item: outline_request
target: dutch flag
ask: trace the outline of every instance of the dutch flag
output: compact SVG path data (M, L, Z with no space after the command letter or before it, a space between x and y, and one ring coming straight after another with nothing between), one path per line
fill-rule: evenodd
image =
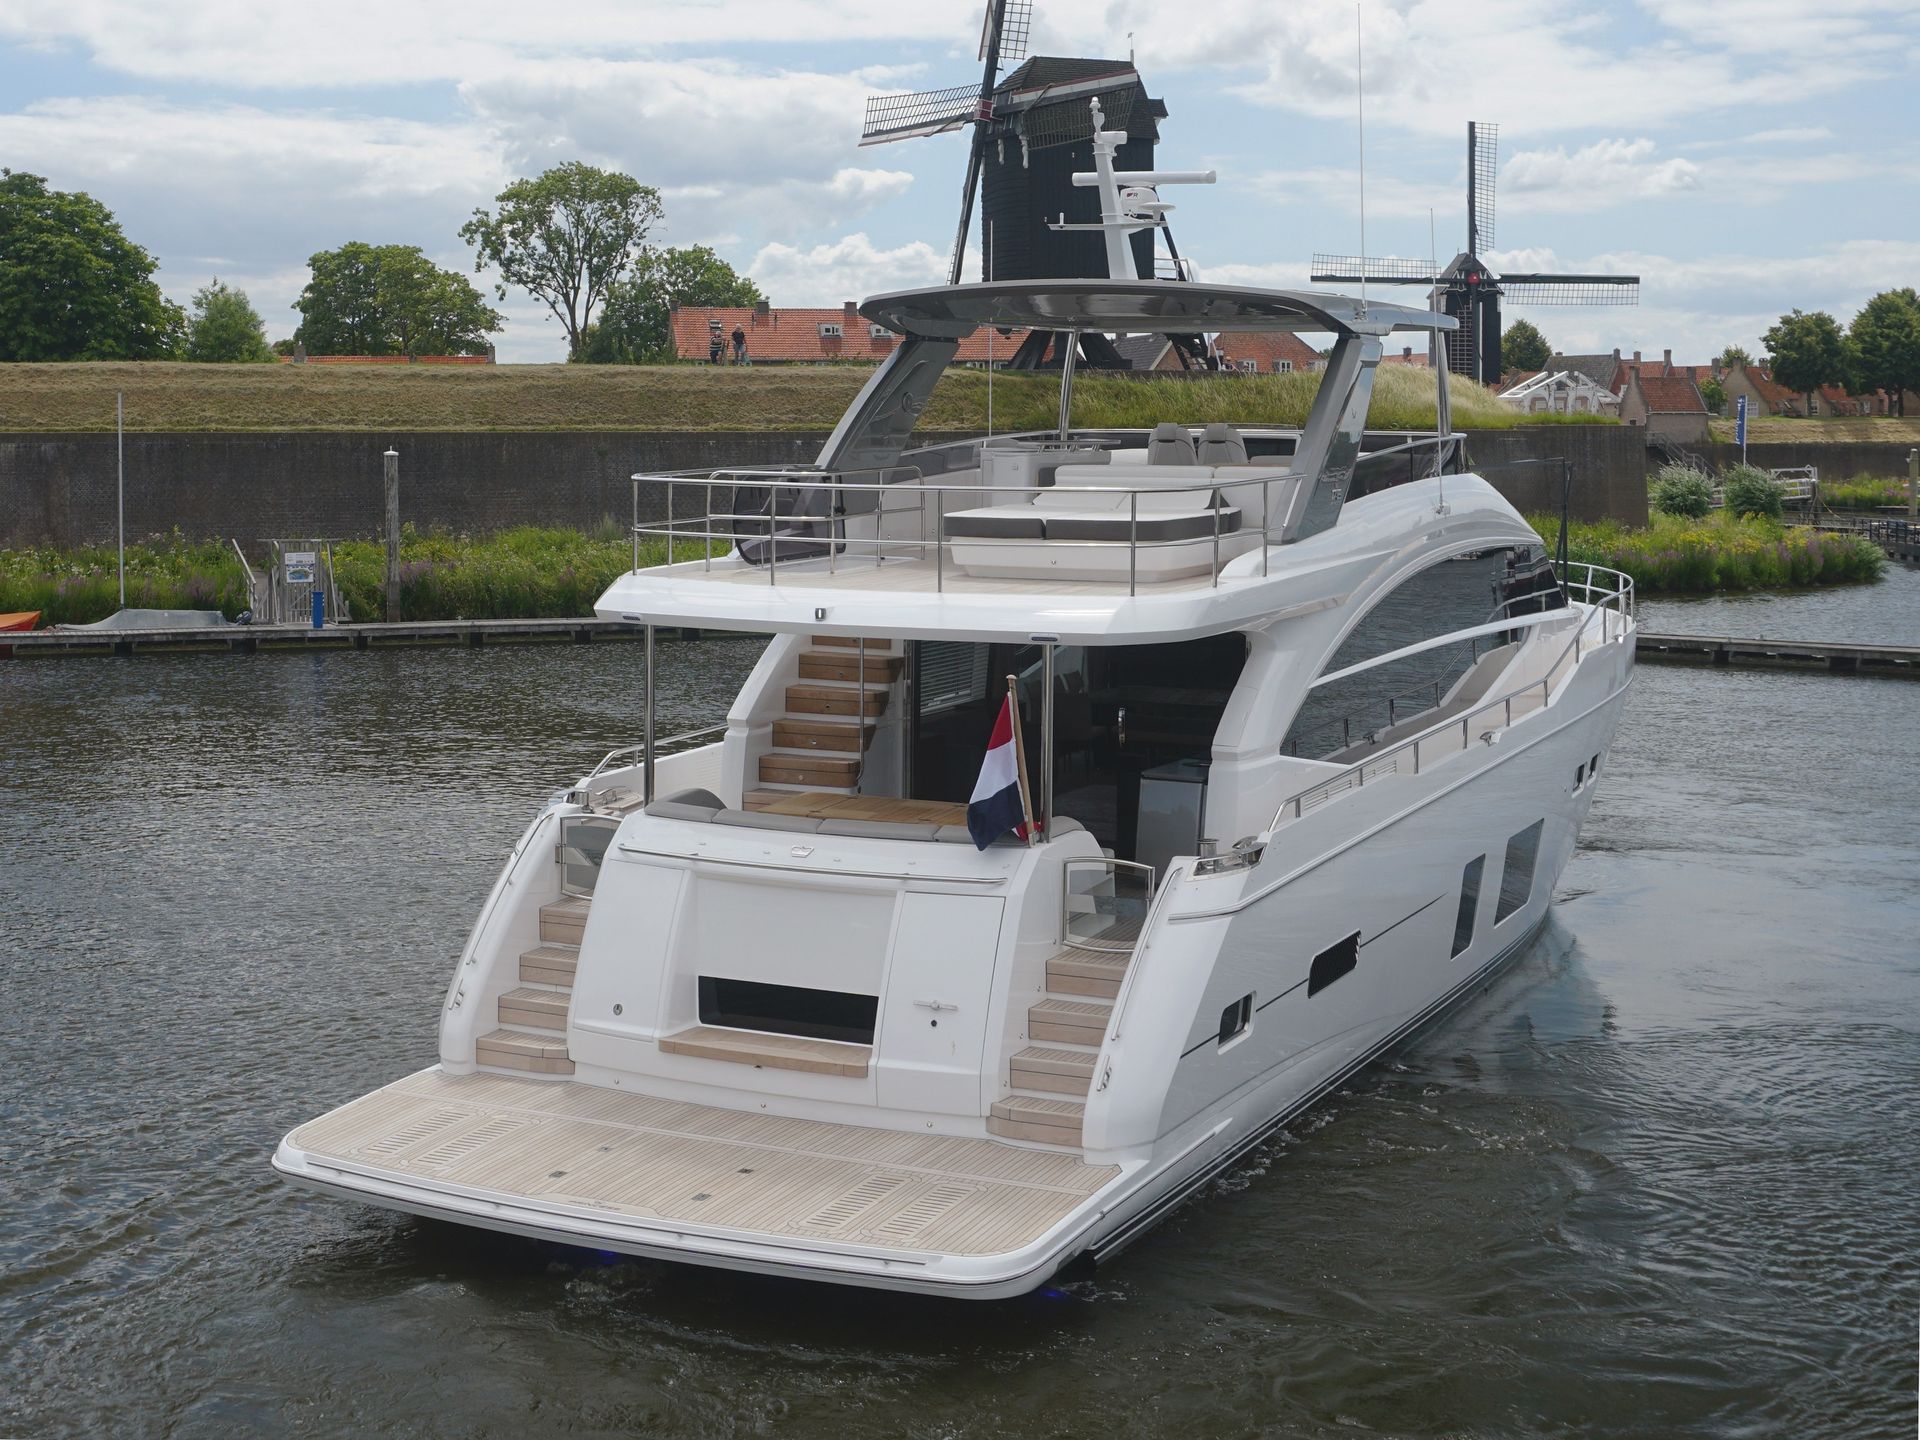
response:
M1023 839L1027 838L1015 747L1013 710L1010 696L1004 698L968 808L967 825L977 848L984 850L1010 829Z

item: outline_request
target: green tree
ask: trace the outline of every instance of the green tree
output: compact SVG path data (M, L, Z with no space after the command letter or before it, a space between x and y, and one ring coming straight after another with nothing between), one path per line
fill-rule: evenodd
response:
M1730 344L1723 349L1716 362L1722 370L1730 369L1734 364L1750 365L1753 358L1745 348L1736 344Z
M517 179L496 196L497 215L478 208L459 234L476 249L475 271L494 265L501 277L496 293L504 300L508 284L523 288L546 303L566 329L570 359L580 359L595 308L604 301L611 286L628 271L663 209L658 191L626 175L570 161L531 179Z
M1710 413L1717 415L1723 414L1726 403L1726 392L1720 381L1710 376L1700 382L1698 387L1704 402Z
M1552 354L1552 347L1542 333L1526 319L1517 319L1503 334L1501 340L1501 354L1503 366L1509 370L1541 371L1545 369Z
M1854 361L1858 390L1887 389L1900 413L1904 417L1904 397L1906 390L1920 388L1920 295L1912 286L1882 292L1872 297L1851 322L1848 336Z
M1846 373L1847 357L1843 334L1835 319L1825 312L1804 313L1797 309L1784 316L1761 337L1772 358L1772 375L1777 382L1808 396L1808 414L1812 414L1812 394L1823 385L1841 381Z
M671 312L674 306L753 306L765 298L756 285L706 246L647 248L638 257L628 278L615 282L608 292L600 320L589 329L581 357L589 363L666 364L677 358L671 335Z
M49 361L168 358L179 351L185 313L162 295L152 276L158 261L125 235L109 209L86 193L51 191L44 177L0 168L0 361Z
M310 279L294 306L303 316L293 338L311 354L418 355L476 354L485 352L486 336L500 329L503 321L466 277L434 265L417 246L349 244L310 256Z
M264 338L264 323L244 292L223 284L216 278L194 294L187 332L184 357L189 361L220 363L268 363L274 357Z

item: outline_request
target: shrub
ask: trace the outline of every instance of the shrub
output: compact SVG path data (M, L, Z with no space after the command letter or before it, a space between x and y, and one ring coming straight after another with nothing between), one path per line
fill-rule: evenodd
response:
M1756 516L1778 521L1782 513L1781 488L1764 472L1753 466L1744 464L1731 467L1723 477L1724 503L1727 510L1737 517Z
M1704 518L1712 507L1712 481L1702 471L1681 463L1668 463L1657 472L1650 487L1650 501L1655 510L1677 517L1696 519Z
M1628 573L1643 593L1687 593L1871 582L1882 578L1887 562L1882 550L1863 537L1785 528L1763 517L1738 517L1724 511L1701 521L1659 514L1647 528L1631 531L1617 521L1575 523L1569 530L1569 559L1576 563L1591 563ZM1558 519L1536 515L1531 521L1541 534L1550 534Z
M1819 495L1824 504L1835 509L1871 509L1904 504L1907 500L1905 480L1861 474L1844 481L1822 482Z

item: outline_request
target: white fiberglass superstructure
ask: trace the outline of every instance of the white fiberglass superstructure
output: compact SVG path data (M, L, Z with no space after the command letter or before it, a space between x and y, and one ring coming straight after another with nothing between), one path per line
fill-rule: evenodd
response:
M1550 562L1540 536L1462 460L1447 424L1428 436L1368 434L1363 419L1385 336L1452 325L1431 313L1283 292L1112 280L966 285L875 298L862 313L903 335L811 467L660 477L669 561L621 576L598 612L647 628L645 737L554 798L528 827L482 911L446 993L438 1063L292 1131L274 1163L292 1181L420 1215L636 1255L926 1293L990 1297L1030 1290L1073 1262L1108 1257L1274 1128L1484 980L1536 935L1605 763L1633 665L1632 591L1623 576ZM1075 429L1069 343L1058 431L913 448L914 422L959 340L979 325L1158 333L1274 329L1331 332L1337 340L1305 427ZM653 734L654 626L761 632L771 639L723 721L690 737ZM965 829L965 803L1008 686L1020 699L1039 833L977 849Z

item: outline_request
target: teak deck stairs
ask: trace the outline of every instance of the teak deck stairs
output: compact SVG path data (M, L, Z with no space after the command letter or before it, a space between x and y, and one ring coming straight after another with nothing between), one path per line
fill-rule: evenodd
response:
M758 759L758 781L762 789L748 792L743 809L761 809L787 790L852 794L859 781L864 757L905 665L892 640L866 639L863 668L859 638L814 636L811 649L799 656L798 682L786 687L786 713L773 723L772 748Z
M986 1128L993 1135L1075 1149L1081 1148L1084 1099L1091 1090L1094 1068L1111 1017L1112 1005L1132 958L1131 952L1098 951L1068 946L1049 958L1046 967L1046 992L1028 1011L1027 1046L1011 1057L1006 1091L991 1107Z
M499 996L499 1028L477 1038L476 1059L481 1068L558 1077L572 1076L575 1069L564 1035L579 951L590 902L585 897L567 897L540 908L539 946L522 953L519 964L519 986Z

